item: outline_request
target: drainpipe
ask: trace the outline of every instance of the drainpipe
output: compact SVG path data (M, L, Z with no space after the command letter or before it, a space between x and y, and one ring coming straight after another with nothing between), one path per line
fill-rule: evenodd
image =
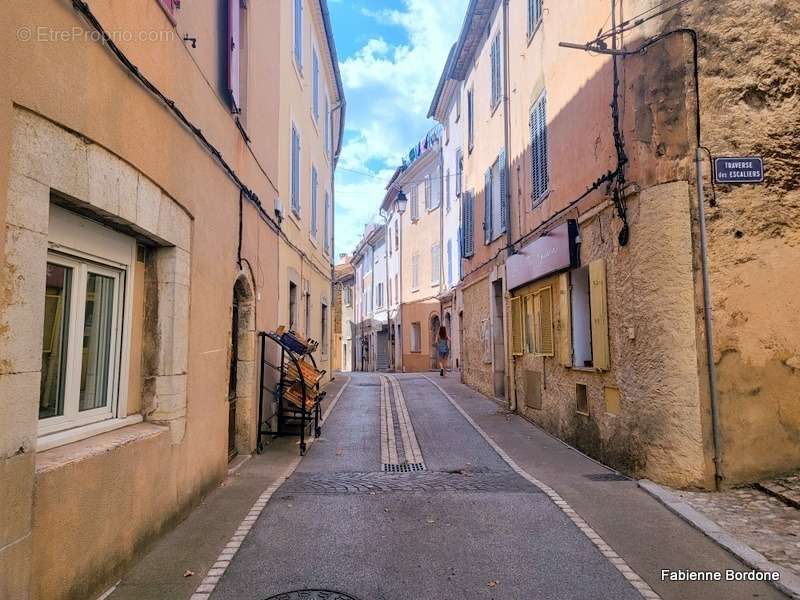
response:
M404 225L403 220L405 209L401 212L398 208L399 230L399 252L400 252L398 264L400 295L398 297L398 312L400 319L400 331L398 348L400 357L400 372L405 372L405 367L403 358L404 354L404 347L403 328L402 309L403 305L402 301L403 279L403 239ZM396 201L394 206L398 207Z
M439 227L440 267L439 290L439 296L443 291L444 269L444 239L443 235L444 229L444 206L445 202L444 193L445 188L444 184L445 170L444 172L443 146L440 139L439 146L439 170L441 174L439 182L440 191L439 202L439 208L440 220ZM443 325L443 311L440 299L439 311L440 321L440 326Z
M704 205L703 161L703 150L699 145L696 151L696 182L700 236L700 245L703 285L704 316L708 380L711 406L712 429L714 452L715 480L715 489L719 492L723 480L722 447L719 412L719 404L717 384L716 367L714 361L714 345L710 279L707 246L707 236Z
M507 256L515 254L513 233L511 225L513 221L511 217L512 208L510 200L510 168L509 139L510 135L509 92L510 87L509 76L509 42L508 38L509 24L508 8L509 0L503 0L503 32L504 96L503 100L504 124L505 172L506 185L505 187L506 221ZM505 347L506 363L506 387L509 400L509 408L512 412L517 410L517 404L515 380L515 363L507 343ZM509 319L504 319L505 328L504 335L505 341L507 341L510 327ZM506 315L505 304L505 292L502 296L503 300L503 314ZM504 287L507 287L507 279L503 277Z

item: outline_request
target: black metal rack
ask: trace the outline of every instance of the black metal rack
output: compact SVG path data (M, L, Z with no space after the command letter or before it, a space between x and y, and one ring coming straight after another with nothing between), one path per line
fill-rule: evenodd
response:
M260 332L261 348L261 361L259 379L259 432L257 449L259 453L264 449L262 441L265 436L300 436L300 454L304 455L307 447L306 440L306 430L313 424L315 437L319 437L321 430L321 404L326 392L320 390L320 382L326 371L318 369L313 354L318 344L312 340L302 341L291 332L284 332L279 329L277 332ZM267 360L267 340L274 342L280 348L280 357L279 364L274 364ZM275 396L277 406L275 412L264 419L265 393ZM265 374L267 366L277 371L278 379L275 389L271 390L266 387ZM278 426L272 430L270 422L275 417Z

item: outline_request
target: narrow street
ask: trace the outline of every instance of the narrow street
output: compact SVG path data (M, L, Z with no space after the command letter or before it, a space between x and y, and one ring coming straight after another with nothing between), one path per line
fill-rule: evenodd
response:
M608 470L457 382L454 375L441 380L437 374L389 375L353 373L331 411L322 433L285 482L275 481L256 502L257 520L251 511L209 573L211 585L201 585L192 599L263 599L297 590L332 590L360 600L467 598L776 598L783 597L765 583L662 583L661 569L721 570L746 568L637 488L636 483ZM145 597L144 590L132 588L111 598ZM269 459L269 453L252 461ZM411 467L412 472L392 472Z

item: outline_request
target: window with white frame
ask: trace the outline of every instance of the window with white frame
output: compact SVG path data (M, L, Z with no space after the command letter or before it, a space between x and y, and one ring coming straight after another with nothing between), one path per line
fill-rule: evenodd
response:
M377 284L377 290L376 297L377 295L376 304L376 308L383 308L383 294L384 290L382 281Z
M412 256L412 290L415 291L419 289L419 260L420 256L418 252L415 252Z
M296 126L292 123L291 140L291 207L296 216L300 215L300 139Z
M294 56L295 62L299 70L302 72L303 60L303 3L302 5L303 0L294 0Z
M417 221L419 218L419 209L418 186L414 185L411 191L411 202L410 200L411 208L411 217L412 221Z
M549 189L548 140L546 114L546 93L543 92L531 108L529 120L531 155L532 191L532 200L535 205L544 198Z
M395 302L397 305L400 301L401 293L399 285L399 281L398 276L399 275L395 274L394 282L394 286L396 291L395 298Z
M502 73L502 60L501 37L499 32L495 35L490 52L491 84L490 92L491 94L491 106L493 110L499 103L502 96L502 84L503 80Z
M318 177L316 167L312 165L311 174L311 217L310 221L311 233L312 238L316 239L318 231L318 224L317 220L318 208L317 196L318 194Z
M351 306L352 300L352 287L349 285L345 285L343 288L343 300L345 306Z
M528 36L533 35L537 29L542 19L543 11L543 0L528 0L528 15L527 28Z
M431 285L438 285L440 282L441 271L440 267L441 255L441 251L439 243L434 243L431 248Z
M461 92L460 87L455 96L455 122L458 122L460 120L461 112L461 103L460 105L461 97Z
M312 48L312 84L311 88L312 98L312 113L315 121L318 121L319 117L319 100L320 96L319 81L319 60L316 48Z
M132 269L136 248L134 239L82 218L64 209L52 207L50 217L50 249L47 253L42 348L42 370L39 407L39 430L41 434L53 433L117 417L125 417L125 390L122 380L129 342L126 334L130 312L128 296L132 283Z

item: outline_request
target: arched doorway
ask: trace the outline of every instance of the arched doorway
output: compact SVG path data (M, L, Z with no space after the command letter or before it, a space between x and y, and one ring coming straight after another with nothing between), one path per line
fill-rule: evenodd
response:
M248 277L242 272L234 285L232 302L230 355L229 366L230 372L227 398L228 404L228 455L229 461L238 454L249 454L255 446L258 425L255 386L256 367L255 332L255 308L253 287Z
M430 355L431 361L430 368L434 370L438 368L438 355L437 346L439 331L441 323L438 315L432 315L430 322Z

